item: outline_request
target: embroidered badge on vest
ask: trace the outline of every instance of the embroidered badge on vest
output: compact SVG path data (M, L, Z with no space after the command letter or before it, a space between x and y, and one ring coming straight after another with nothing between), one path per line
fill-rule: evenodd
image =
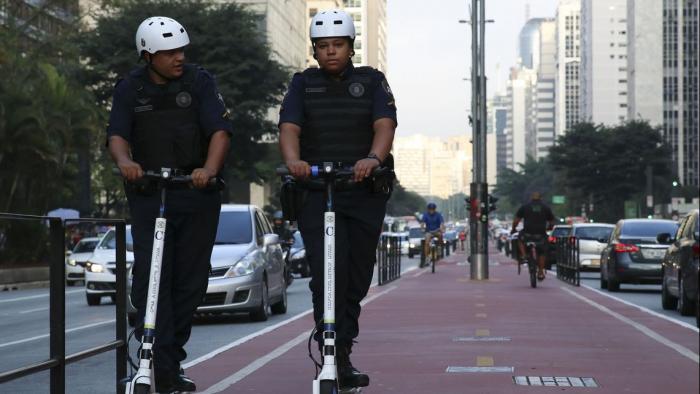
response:
M353 82L355 83L350 84L349 89L348 87L349 92L352 96L357 98L362 96L364 94L365 90L363 84L358 82Z
M189 92L183 91L179 93L178 93L176 97L176 102L178 106L182 108L186 108L190 106L192 102L192 97Z

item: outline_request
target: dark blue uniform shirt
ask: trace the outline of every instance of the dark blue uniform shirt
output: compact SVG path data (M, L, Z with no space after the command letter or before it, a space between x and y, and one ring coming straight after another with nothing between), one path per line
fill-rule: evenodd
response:
M214 77L208 71L196 66L197 75L192 88L199 101L199 121L202 132L209 138L215 132L221 130L231 133L232 128L222 96L219 94ZM133 128L133 112L136 105L136 91L128 77L119 81L115 86L112 105L107 132L107 139L112 136L119 136L130 142ZM131 71L130 76L136 78L142 78L147 71L146 66ZM166 84L160 87L165 89Z
M305 121L304 110L304 76L300 73L296 73L293 77L281 106L279 124L288 122L296 124L302 127ZM383 118L389 118L397 122L396 108L393 95L384 75L381 71L372 74L374 91L373 96L373 121ZM355 69L351 63L342 74L342 78L348 78Z

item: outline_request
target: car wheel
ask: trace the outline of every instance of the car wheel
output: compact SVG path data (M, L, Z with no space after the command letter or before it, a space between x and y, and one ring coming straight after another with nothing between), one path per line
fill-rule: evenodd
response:
M618 292L620 289L620 283L619 281L612 278L608 278L607 285L607 289L611 292Z
M263 321L267 321L269 317L269 292L267 282L267 278L264 278L261 287L261 302L259 306L254 311L250 313L251 320L260 322Z
M606 289L608 286L608 281L604 279L603 275L603 271L601 268L600 281L600 288L602 289Z
M86 293L86 297L87 303L89 306L95 306L100 305L101 299L101 295L89 294Z
M131 327L135 327L136 323L136 315L131 313L128 313L127 316L127 321L129 326Z
M280 301L272 305L271 306L271 312L274 314L285 314L287 311L287 290L286 286L284 286L281 297Z
M670 294L667 287L665 279L662 279L662 287L661 300L663 309L668 310L675 310L677 307L678 299Z
M694 304L692 300L688 299L685 289L685 282L683 278L682 274L679 274L679 286L678 309L682 316L689 316L693 315L694 309Z

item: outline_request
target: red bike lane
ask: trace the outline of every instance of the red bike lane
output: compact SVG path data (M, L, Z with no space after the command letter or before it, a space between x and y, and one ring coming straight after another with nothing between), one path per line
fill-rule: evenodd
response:
M502 255L492 253L489 281L470 281L463 254L452 255L438 265L435 275L424 269L407 273L399 280L371 290L360 320L362 329L352 357L355 365L370 375L371 385L362 393L534 393L560 391L611 393L697 393L699 388L698 369L698 333L586 289L573 287L550 276L535 289L530 288L526 274L518 275L514 264ZM314 369L307 355L308 330L312 322L309 314L187 368L188 372L204 393L310 393ZM533 379L517 381L528 384L556 384L555 378L593 378L597 387L537 386L518 385L515 377L529 377ZM559 384L582 384L583 380L572 379L565 382Z

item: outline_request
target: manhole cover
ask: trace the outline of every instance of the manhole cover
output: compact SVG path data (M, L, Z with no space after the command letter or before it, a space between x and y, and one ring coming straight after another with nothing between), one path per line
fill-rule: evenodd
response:
M588 377L558 377L536 376L515 376L513 377L515 384L527 386L546 386L569 387L580 387L595 388L599 387L595 379Z

